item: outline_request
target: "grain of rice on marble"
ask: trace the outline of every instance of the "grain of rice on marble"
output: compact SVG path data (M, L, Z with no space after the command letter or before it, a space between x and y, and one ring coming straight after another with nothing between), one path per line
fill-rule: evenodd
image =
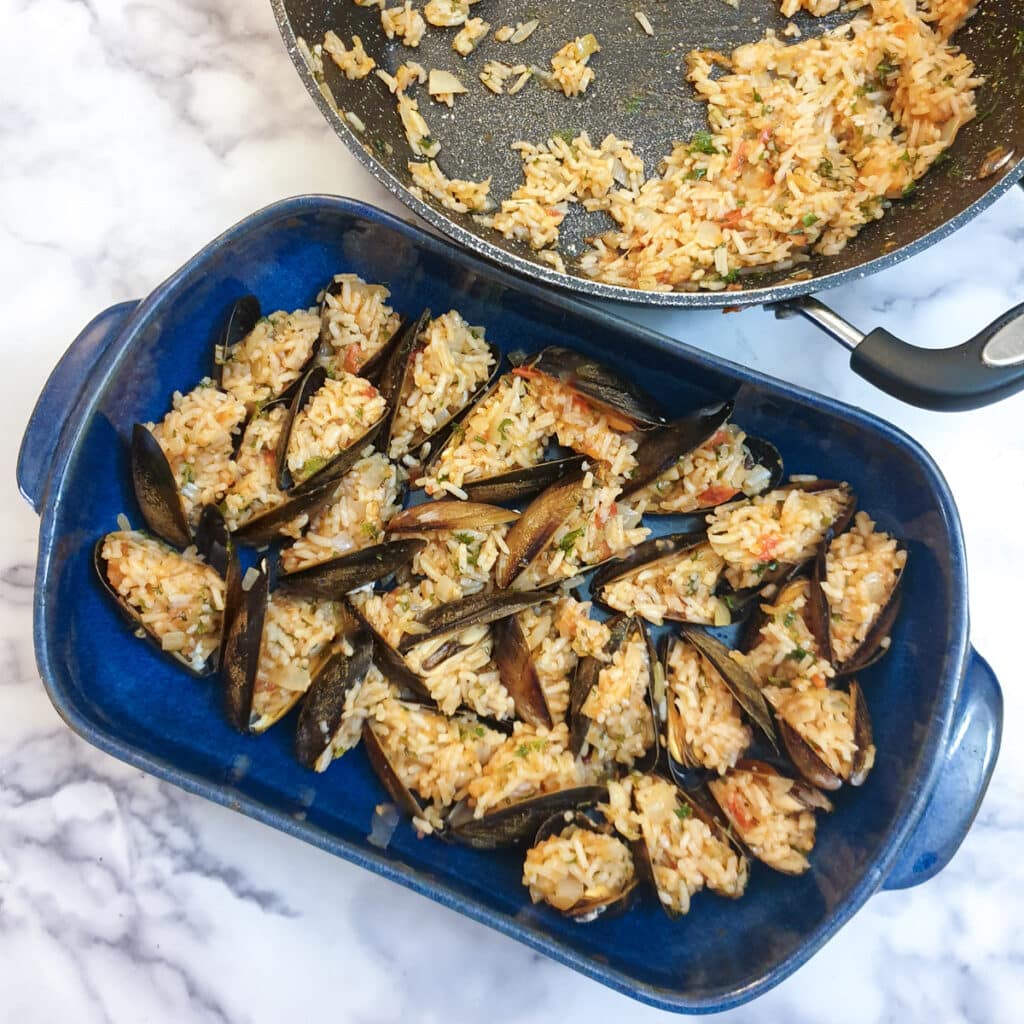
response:
M180 552L140 531L120 530L105 535L100 553L106 564L106 577L113 590L136 611L139 621L160 643L163 650L180 658L195 671L201 671L210 657L219 648L225 599L225 583L218 573L203 561L193 546Z
M240 430L246 414L246 406L232 395L217 389L209 378L204 378L200 385L187 394L175 391L173 398L173 407L159 424L145 424L162 448L178 486L186 516L193 526L197 525L203 506L220 502L235 481L237 472L233 461L234 435Z

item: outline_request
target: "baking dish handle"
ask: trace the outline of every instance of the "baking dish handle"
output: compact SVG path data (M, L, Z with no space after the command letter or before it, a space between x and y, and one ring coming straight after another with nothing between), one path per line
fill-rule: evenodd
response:
M126 320L139 304L138 300L119 303L106 309L89 322L71 344L49 376L33 410L22 440L17 463L17 479L20 492L38 513L41 506L48 482L60 432L94 368L111 344L120 334Z
M996 676L986 661L972 648L954 717L953 730L936 787L915 830L908 838L883 886L887 889L903 889L925 882L944 868L963 842L983 799L998 756L1003 720L1003 698Z
M885 392L911 405L937 411L965 411L993 403L1024 389L1024 303L1014 307L963 344L945 349L928 349L909 344L881 327L864 334L817 298L804 296L771 305L778 319L800 314L851 350L850 365L854 371Z

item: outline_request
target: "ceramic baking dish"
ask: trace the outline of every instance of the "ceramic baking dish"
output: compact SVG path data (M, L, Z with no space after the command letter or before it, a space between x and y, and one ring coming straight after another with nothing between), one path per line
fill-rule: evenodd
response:
M907 435L862 412L738 367L512 276L428 233L346 198L305 195L262 209L213 241L147 298L106 309L84 329L53 372L32 415L19 455L19 486L41 517L33 635L40 673L54 706L77 733L114 756L372 870L486 924L626 994L667 1010L702 1012L738 1005L779 982L821 947L877 889L915 885L940 870L959 846L976 812L997 757L1002 699L993 673L969 645L966 567L960 525L952 496L931 458ZM129 634L92 575L92 546L123 511L139 523L130 483L126 442L132 422L161 418L173 389L187 390L208 371L212 340L231 300L248 291L259 295L264 309L305 307L328 276L343 269L388 284L401 311L458 309L506 350L568 344L619 367L676 413L716 398L735 397L737 421L779 445L790 471L817 471L848 480L883 528L903 537L911 551L902 611L888 656L861 676L874 719L878 763L863 788L838 792L835 813L822 820L811 872L791 879L755 865L747 896L736 903L703 894L685 918L670 922L649 896L627 915L580 926L530 902L520 882L521 852L491 854L418 838L402 823L385 851L368 842L371 816L384 795L359 749L319 776L304 770L292 755L290 720L257 739L236 734L225 722L216 682L190 680Z

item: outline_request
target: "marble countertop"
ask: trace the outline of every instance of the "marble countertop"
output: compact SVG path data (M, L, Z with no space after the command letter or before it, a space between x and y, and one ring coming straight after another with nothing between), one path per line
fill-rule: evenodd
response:
M4 313L0 457L7 524L0 539L0 1022L243 1022L327 1018L339 1022L515 1022L615 1020L639 1024L661 1016L428 901L246 819L142 775L88 746L63 726L40 686L31 649L31 607L37 519L16 493L14 468L19 437L48 371L77 332L99 309L147 293L213 235L263 204L300 192L340 192L395 209L397 205L333 138L287 61L265 0L32 1L13 0L0 15L0 128L0 264ZM758 1003L722 1016L730 1021L928 1022L1018 1022L1024 997L1024 758L1024 691L1017 662L1024 541L1005 513L1024 502L1022 398L967 415L947 417L909 409L851 375L843 351L802 322L779 323L760 310L734 314L622 310L626 314L713 352L852 402L897 423L925 445L947 475L963 516L970 564L972 639L1002 679L1007 706L1003 754L985 804L961 851L939 877L915 890L877 895L821 954ZM946 345L961 341L1024 296L1024 195L1014 190L970 226L907 264L828 294L828 300L864 329L881 324L919 343Z

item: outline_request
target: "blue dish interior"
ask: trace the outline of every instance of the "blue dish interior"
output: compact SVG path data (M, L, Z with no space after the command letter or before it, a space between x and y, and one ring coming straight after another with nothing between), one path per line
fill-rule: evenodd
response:
M147 308L86 421L55 499L41 634L66 716L133 750L149 767L223 802L239 800L253 813L501 928L628 993L670 1008L712 1008L743 1000L803 960L829 931L882 881L874 864L913 803L928 765L934 722L947 717L961 666L950 653L962 642L963 575L954 518L937 473L899 436L855 414L752 378L745 371L719 365L599 314L584 320L558 297L513 287L509 278L413 230L395 231L387 220L363 220L341 202L292 206L275 216L263 216L198 258ZM563 344L594 354L635 378L676 415L714 398L737 397L736 421L779 445L789 470L846 478L881 525L905 538L910 550L904 605L888 657L861 677L874 717L878 762L864 788L837 793L835 814L822 818L811 872L794 880L755 864L746 898L736 902L701 893L686 919L670 922L648 894L629 915L581 927L531 903L520 882L521 852L481 853L416 837L403 823L384 854L366 842L374 807L385 797L360 749L317 776L301 768L291 753L294 714L261 739L238 736L223 720L216 680L194 681L133 637L93 578L91 547L123 511L140 523L131 488L126 444L133 421L161 418L175 389L187 390L210 369L211 345L231 300L248 291L259 295L265 310L307 306L330 274L344 270L390 285L395 305L407 315L456 307L507 351Z

